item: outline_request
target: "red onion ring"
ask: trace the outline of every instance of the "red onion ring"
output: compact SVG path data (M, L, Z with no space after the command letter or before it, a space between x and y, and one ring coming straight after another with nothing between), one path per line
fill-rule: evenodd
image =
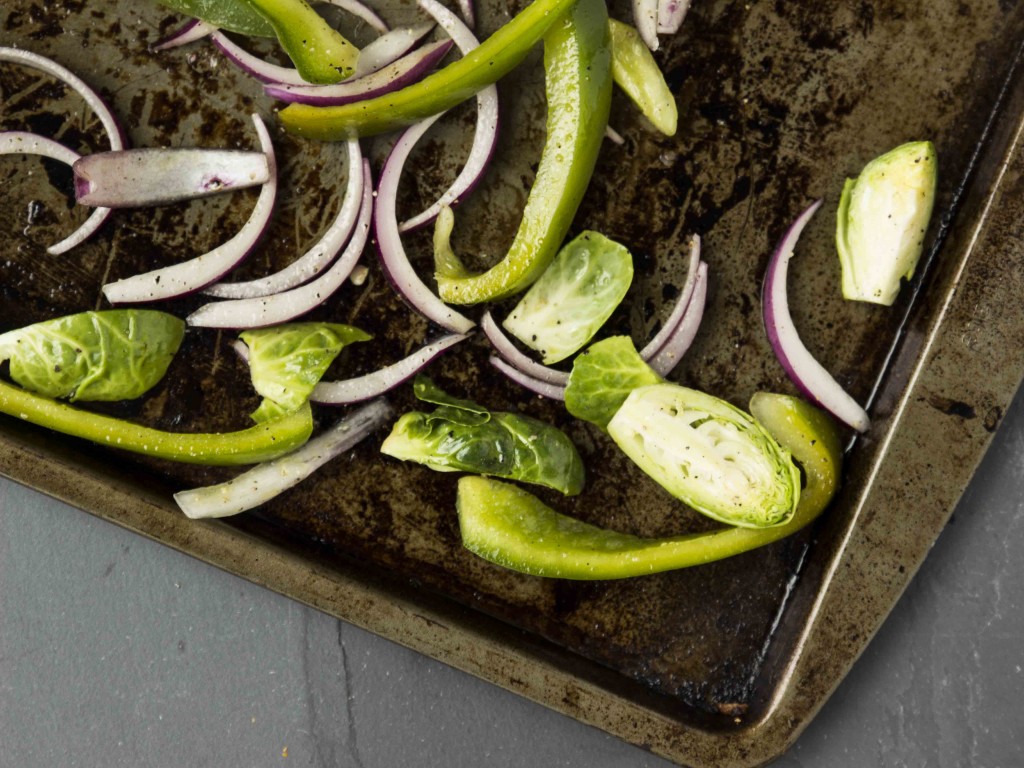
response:
M784 235L771 256L762 289L762 308L764 322L769 341L776 356L789 377L803 394L815 403L831 413L839 420L861 432L866 431L871 424L868 415L809 352L801 340L793 324L789 309L786 282L789 262L803 229L821 205L823 200L818 200L801 213Z
M565 387L539 380L514 367L498 356L491 356L488 361L511 380L541 396L560 401L565 401Z
M674 332L675 328L686 313L693 293L697 278L701 252L701 239L695 234L691 239L690 243L687 276L673 309L659 331L640 352L641 358L648 360L656 355L667 342Z
M466 163L455 180L439 199L424 211L400 224L400 231L405 232L433 221L443 207L451 205L474 188L484 173L496 148L499 118L497 87L492 85L477 93L477 117L474 138ZM421 7L437 21L464 55L479 46L479 41L462 21L450 11L435 0L418 0Z
M363 172L364 178L362 204L359 217L351 240L345 250L329 270L314 281L290 290L261 297L227 300L204 305L185 319L190 325L204 327L233 328L249 328L262 327L288 321L309 311L320 304L336 292L349 276L361 255L367 242L373 205L372 180L368 161L364 161Z
M475 9L473 0L457 0L459 11L468 27L475 27Z
M52 139L23 131L5 131L0 133L0 155L32 155L45 157L71 166L81 157L78 153Z
M325 0L330 4L335 6L364 21L372 28L382 35L388 32L389 28L385 21L371 8L358 0Z
M643 42L653 51L657 51L659 47L659 42L657 34L658 15L659 11L658 6L660 0L633 0L632 4L634 20L634 24Z
M367 45L361 50L351 79L356 79L375 72L392 63L409 53L435 26L431 22L413 27L402 27L385 33Z
M407 129L398 139L384 165L378 188L374 220L375 235L381 261L385 274L396 290L411 307L427 319L454 333L465 334L476 324L471 320L447 305L423 283L410 263L401 240L396 213L398 184L405 161L418 140L441 115L435 115Z
M180 27L152 45L149 49L154 52L164 51L203 39L215 31L218 27L198 19L190 19Z
M310 402L328 405L342 405L363 401L385 393L409 379L449 348L467 338L465 334L448 334L425 346L398 362L366 375L342 381L320 381L310 395Z
M358 78L350 79L331 85L312 85L304 83L268 83L265 87L266 94L281 101L319 106L333 106L351 103L394 91L419 79L437 65L452 47L451 41L445 40L426 44L379 70Z
M123 149L125 142L125 136L121 127L113 113L98 94L83 81L68 69L47 58L34 53L11 47L0 47L0 60L14 63L40 70L60 80L81 96L99 119L104 128L111 150ZM47 249L48 253L55 255L64 253L92 236L110 215L110 208L97 208L77 230L63 240Z
M273 84L308 85L295 68L278 65L265 61L243 49L218 29L210 34L210 39L219 50L233 63L249 75L264 83Z
M225 483L188 490L174 494L174 498L181 510L191 519L226 517L251 509L270 500L286 490L295 486L332 459L348 451L385 423L392 415L392 408L383 400L377 400L366 405L342 419L332 428L294 451L276 459L259 464Z
M641 355L652 369L656 371L660 376L665 377L676 367L691 345L699 328L704 312L706 302L708 266L702 260L698 266L691 296L682 315L661 347L649 356Z
M190 260L104 285L102 290L106 298L113 304L154 301L172 298L194 292L216 281L243 260L255 246L264 234L273 212L277 189L277 171L273 145L269 134L261 118L254 113L253 119L262 150L267 156L270 178L261 188L260 194L249 220L234 237L210 251Z
M558 386L567 386L569 379L569 374L549 367L537 362L524 353L520 351L502 330L489 311L485 311L480 322L481 329L499 355L508 363L525 374L539 381Z
M681 26L690 6L691 0L658 0L657 15L657 32L663 34L675 34Z
M348 182L342 203L334 220L318 241L301 257L274 274L250 281L233 283L217 283L206 288L202 292L207 295L220 298L238 299L265 296L288 290L306 282L322 272L336 256L350 237L362 204L366 173L360 171L363 165L361 149L358 140L347 141L348 156Z

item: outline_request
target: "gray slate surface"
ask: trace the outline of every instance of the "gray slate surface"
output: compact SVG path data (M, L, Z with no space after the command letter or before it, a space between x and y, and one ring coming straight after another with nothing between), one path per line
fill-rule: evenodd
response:
M598 768L669 765L664 761L504 691L6 481L0 482L0 768L30 767L303 766L369 768L404 766L557 766ZM982 467L926 563L864 657L791 752L775 763L781 768L891 766L1015 768L1024 764L1024 717L1018 699L1024 683L1024 396L1017 396Z

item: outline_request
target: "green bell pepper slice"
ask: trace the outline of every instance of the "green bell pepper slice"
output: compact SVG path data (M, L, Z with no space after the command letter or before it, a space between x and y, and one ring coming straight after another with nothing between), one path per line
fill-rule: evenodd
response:
M389 94L341 106L321 107L299 104L291 104L279 113L279 118L286 129L303 137L329 141L343 140L393 131L449 109L468 99L509 72L523 60L530 50L577 0L536 0L469 53L426 78Z
M223 433L173 433L146 427L120 419L83 410L21 389L0 380L0 412L66 434L118 449L179 462L217 466L230 466L259 463L287 453L304 444L312 433L313 425L311 409L308 403L288 414L243 430Z
M562 22L554 25L544 38L546 90L548 109L546 138L535 179L530 191L517 234L505 257L488 271L470 275L445 248L436 277L441 300L455 304L473 304L500 299L522 291L538 279L558 253L591 179L608 121L612 87L607 11L603 0L579 0Z
M678 121L678 111L675 100L661 70L648 47L643 41L635 27L610 18L609 23L612 75L616 84L634 103L645 117L663 134L671 137L676 133Z
M805 471L806 485L793 518L786 525L760 529L728 527L704 533L654 539L615 532L590 525L552 510L534 496L518 487L476 476L464 477L459 481L457 507L464 547L489 561L520 572L539 576L584 580L628 578L703 564L740 554L789 536L819 517L836 491L841 463L841 447L836 425L822 412L798 398L758 392L750 402L750 411L783 447L789 450Z
M250 5L265 18L275 32L280 43L295 65L301 77L308 82L319 84L335 83L350 76L354 70L360 53L359 49L333 28L303 0L247 0Z

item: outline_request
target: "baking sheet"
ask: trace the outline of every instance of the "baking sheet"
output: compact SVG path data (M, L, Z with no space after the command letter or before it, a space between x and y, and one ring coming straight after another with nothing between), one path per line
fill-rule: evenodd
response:
M779 754L820 705L869 639L942 526L1024 371L1014 290L1020 288L1016 136L1020 103L1014 87L1021 23L1017 4L842 3L829 6L721 2L699 4L659 57L681 104L681 130L673 140L657 136L617 97L612 124L628 138L624 147L608 146L576 228L595 227L627 244L637 257L638 283L610 328L642 340L658 324L681 281L683 243L692 231L702 235L712 276L708 320L675 378L742 404L757 389L792 391L767 347L759 321L759 284L773 241L810 198L824 195L827 205L806 233L790 272L794 319L811 348L859 399L871 398L875 427L850 453L841 497L819 527L773 547L702 568L622 582L573 583L521 577L477 560L458 545L453 478L379 458L375 440L259 512L222 524L188 523L168 503L172 490L228 477L231 471L183 467L101 452L6 419L0 467L5 474L471 671L685 763L752 765ZM72 66L111 101L136 145L253 146L248 112L272 116L273 104L207 45L152 56L146 49L174 20L156 5L109 2L52 7L17 1L0 11L0 44L22 45ZM220 241L245 220L254 192L145 212L120 212L95 241L56 259L43 251L83 215L67 206L67 172L35 160L5 159L0 167L0 229L4 234L2 329L101 305L99 285L153 264L172 263ZM831 236L841 180L889 146L925 136L938 144L943 179L927 267L893 310L842 302ZM710 526L672 502L594 432L491 372L484 340L472 340L431 370L451 392L560 423L575 437L590 470L587 493L574 500L545 497L559 508L597 524L651 536ZM502 87L504 145L484 187L459 209L456 246L485 262L511 240L543 137L543 75L534 56ZM224 332L191 331L170 375L151 396L112 411L169 430L241 427L256 401ZM346 175L342 147L301 142L275 131L287 192L269 239L238 274L252 276L287 262L327 224ZM351 376L411 350L432 332L393 296L370 257L367 287L347 287L315 316L362 324L377 335L373 343L352 348L335 372ZM47 132L85 152L103 148L102 136L78 99L29 72L0 64L0 126ZM463 107L414 159L401 204L410 213L442 189L474 114ZM515 9L488 3L479 28L492 30ZM426 237L411 241L425 274L430 261ZM413 17L404 4L381 9L396 24ZM193 297L169 305L182 316L201 302ZM407 390L393 398L400 410L413 406ZM379 162L387 141L366 144Z

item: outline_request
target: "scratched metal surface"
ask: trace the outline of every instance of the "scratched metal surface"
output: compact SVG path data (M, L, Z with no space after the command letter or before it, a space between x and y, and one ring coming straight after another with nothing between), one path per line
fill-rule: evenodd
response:
M672 140L658 135L617 95L611 124L627 137L623 147L608 144L574 230L593 227L626 244L636 257L638 279L606 331L629 333L639 342L656 329L682 281L684 243L692 232L703 236L711 277L708 314L694 347L672 378L744 405L754 390L793 391L767 347L760 321L759 283L773 242L799 210L816 196L827 202L804 236L789 282L794 319L813 352L860 401L872 398L902 324L904 339L927 327L937 303L914 307L907 289L893 310L842 301L832 235L841 182L875 155L904 141L930 137L940 150L940 196L929 242L937 248L924 277L941 273L952 246L943 245L966 202L983 193L969 186L999 94L1015 62L1022 16L1017 2L841 2L832 4L714 1L695 3L681 32L657 54L680 103L680 131ZM756 719L762 712L806 609L828 554L837 547L843 517L881 448L869 438L853 447L846 493L824 526L758 552L697 569L620 582L571 583L522 577L476 559L458 546L454 477L381 458L378 435L295 490L230 525L317 568L341 566L432 601L451 600L608 670L681 721L714 731ZM16 0L0 9L0 44L26 47L72 67L109 100L135 146L254 146L248 115L255 111L270 119L281 163L283 197L268 237L236 277L258 276L291 260L327 226L347 175L342 147L298 141L273 126L274 103L204 42L154 56L147 47L173 26L174 17L151 2L44 3ZM50 162L4 157L0 161L0 329L101 306L101 284L198 253L228 237L246 217L256 192L145 211L118 211L96 239L59 258L44 251L85 216L69 203L70 173ZM652 536L708 529L710 524L670 499L618 453L602 434L500 378L488 367L486 341L476 338L452 351L429 372L452 393L556 422L576 440L589 470L586 492L572 500L540 493L557 508L601 526ZM536 55L502 85L503 140L487 180L457 213L456 246L481 265L494 260L514 233L543 139L543 75ZM242 427L258 401L228 345L233 334L191 329L165 381L142 400L105 409L166 430L216 430ZM354 323L374 333L374 341L348 349L331 373L339 377L359 374L407 353L435 333L394 296L368 250L369 281L360 288L349 284L310 316ZM106 148L100 130L77 96L37 73L0 62L0 128L38 130L85 152ZM104 452L5 421L4 432L60 455L54 469L77 462L165 499L173 490L228 478L232 471L179 466ZM464 106L414 156L401 193L401 210L412 213L443 189L468 142L474 112ZM490 31L516 10L493 1L484 5L479 30ZM429 240L424 234L408 240L417 266L429 273ZM394 24L413 18L408 5L388 2L380 10ZM951 396L934 407L965 419L971 406ZM910 373L896 365L881 392L900 392ZM172 511L153 512L147 532L159 539ZM165 305L183 317L203 301L192 296ZM378 170L387 141L365 142ZM415 406L407 388L392 397L399 411ZM358 41L369 39L367 28L343 20ZM328 424L336 414L322 408L317 423ZM287 593L296 575L275 583ZM784 610L792 593L801 607Z

